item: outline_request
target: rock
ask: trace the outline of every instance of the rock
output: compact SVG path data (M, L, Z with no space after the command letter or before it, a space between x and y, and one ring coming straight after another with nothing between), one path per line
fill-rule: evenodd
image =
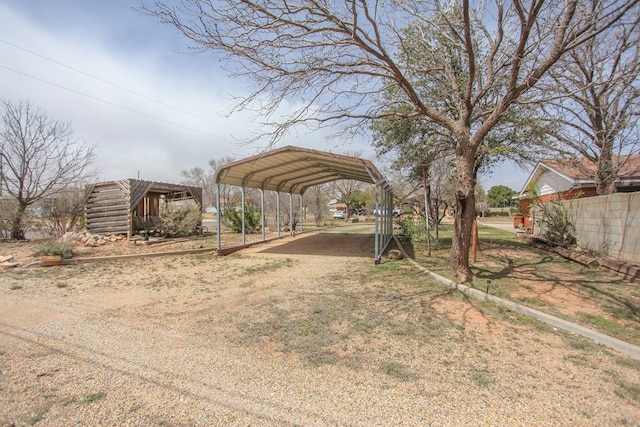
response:
M387 257L390 259L398 260L403 259L403 255L401 251L396 249L393 249L389 251Z

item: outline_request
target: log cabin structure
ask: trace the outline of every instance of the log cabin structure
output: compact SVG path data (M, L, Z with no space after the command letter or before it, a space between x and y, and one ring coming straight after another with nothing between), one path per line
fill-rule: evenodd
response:
M176 202L189 200L198 203L202 212L202 188L198 187L132 179L125 179L94 184L87 186L85 202L85 227L90 233L99 234L121 234L131 238L137 231L157 227L160 223L160 210L162 201Z

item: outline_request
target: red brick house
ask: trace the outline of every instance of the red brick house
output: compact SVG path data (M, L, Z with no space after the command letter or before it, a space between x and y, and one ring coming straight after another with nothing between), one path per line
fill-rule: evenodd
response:
M536 166L519 193L520 208L525 217L525 227L529 229L528 218L529 206L531 202L531 196L528 190L532 187L536 188L542 204L554 199L565 200L596 196L597 192L594 177L596 173L596 165L584 158L579 160L550 159L540 161ZM640 191L640 153L613 158L615 163L623 162L616 181L617 192L633 192ZM576 160L581 163L576 165Z

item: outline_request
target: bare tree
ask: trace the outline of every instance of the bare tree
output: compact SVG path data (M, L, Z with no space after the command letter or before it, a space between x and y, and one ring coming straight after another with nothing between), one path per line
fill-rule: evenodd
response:
M77 182L73 187L71 186L51 197L40 199L35 205L36 209L40 215L38 219L37 226L48 235L52 236L57 239L61 237L66 233L82 225L82 221L84 214L84 206L86 193L84 186L79 186Z
M223 158L209 160L207 169L197 166L187 170L183 170L179 173L183 178L184 184L197 186L203 188L203 205L206 207L215 205L216 195L216 189L214 180L214 176L217 169L225 164L233 162L235 159L231 157L221 157ZM233 204L237 202L236 191L230 186L221 184L221 197L222 209L228 204Z
M338 180L331 183L332 191L336 197L346 205L346 219L350 219L350 213L351 207L354 203L354 197L361 194L365 186L365 183L360 181L343 179L344 180Z
M499 0L484 2L460 1L459 6L434 0L398 0L394 1L346 0L328 2L324 0L183 0L177 9L160 1L143 10L163 22L173 25L201 49L213 49L228 55L228 65L237 64L231 75L255 81L255 90L239 102L238 108L256 108L276 126L266 130L273 143L298 124L317 125L355 122L364 127L368 121L401 111L400 106L408 106L406 117L426 117L452 133L456 141L456 168L457 176L455 230L450 259L452 273L464 282L470 280L469 253L475 201L474 192L479 156L483 155L486 138L520 98L532 88L562 56L618 21L639 0L532 0L526 4ZM438 66L425 69L421 63L403 62L407 27L412 27L426 49L436 39L440 43L432 52ZM437 103L414 84L418 80L440 86L445 98ZM402 95L384 105L372 101L387 87L396 87ZM287 117L278 116L280 104L294 99L300 107Z
M2 99L1 103L4 108L3 127L0 132L0 155L2 159L2 184L9 195L16 200L17 205L13 216L11 239L25 239L22 221L27 207L45 198L52 197L64 191L71 186L89 179L94 173L88 169L94 160L93 147L86 144L83 140L74 138L70 123L51 119L42 111L33 106L29 101L22 101L16 104Z
M578 159L571 163L595 180L598 194L612 194L616 192L615 182L630 153L638 152L640 148L640 138L638 126L640 103L640 17L637 12L613 28L605 30L595 38L587 41L561 60L559 67L551 73L549 85L541 85L546 95L555 94L556 98L550 101L546 107L550 122L560 126L551 134L563 144L565 152L587 160L596 166L595 174Z
M325 215L329 209L328 205L329 201L329 184L324 184L311 187L305 192L304 197L306 203L309 207L310 212L313 214L316 226L321 226Z

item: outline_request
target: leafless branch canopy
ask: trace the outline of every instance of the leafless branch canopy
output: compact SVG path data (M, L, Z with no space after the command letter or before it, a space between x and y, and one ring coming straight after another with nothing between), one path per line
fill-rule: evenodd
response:
M274 127L268 134L274 143L291 127L301 123L317 126L355 121L359 123L388 114L388 106L372 102L380 92L391 86L400 88L402 95L396 102L412 106L407 116L426 116L458 135L466 133L472 144L478 145L513 102L538 82L560 57L615 23L635 4L637 0L570 0L562 2L538 0L528 2L495 0L483 2L460 1L460 7L436 0L407 0L385 1L356 0L183 0L178 7L159 1L144 7L141 11L175 27L194 42L194 49L222 52L233 76L246 78L254 89L237 103L237 108L255 108L263 113ZM418 25L423 34L413 33L426 46L437 38L446 38L452 49L460 53L460 66L469 76L465 79L457 79L449 57L442 52L436 52L440 57L429 70L399 61L406 47L405 28ZM450 84L443 91L456 107L455 115L433 105L415 87L416 78L438 77ZM469 133L470 124L479 117L481 122ZM597 10L598 25L593 25Z
M598 168L594 177L600 194L610 194L615 191L615 181L619 171L624 165L626 154L637 153L640 147L640 136L638 127L640 106L640 13L636 10L616 26L605 30L595 38L584 43L560 61L557 68L550 73L548 81L540 87L553 98L544 105L548 120L556 123L554 137L564 145L572 155L587 159Z
M88 169L94 158L93 148L80 139L74 138L70 123L53 120L27 100L15 104L8 101L1 101L4 112L2 119L3 127L0 131L0 151L2 158L2 176L5 190L12 196L27 205L55 194L86 179L90 174Z

